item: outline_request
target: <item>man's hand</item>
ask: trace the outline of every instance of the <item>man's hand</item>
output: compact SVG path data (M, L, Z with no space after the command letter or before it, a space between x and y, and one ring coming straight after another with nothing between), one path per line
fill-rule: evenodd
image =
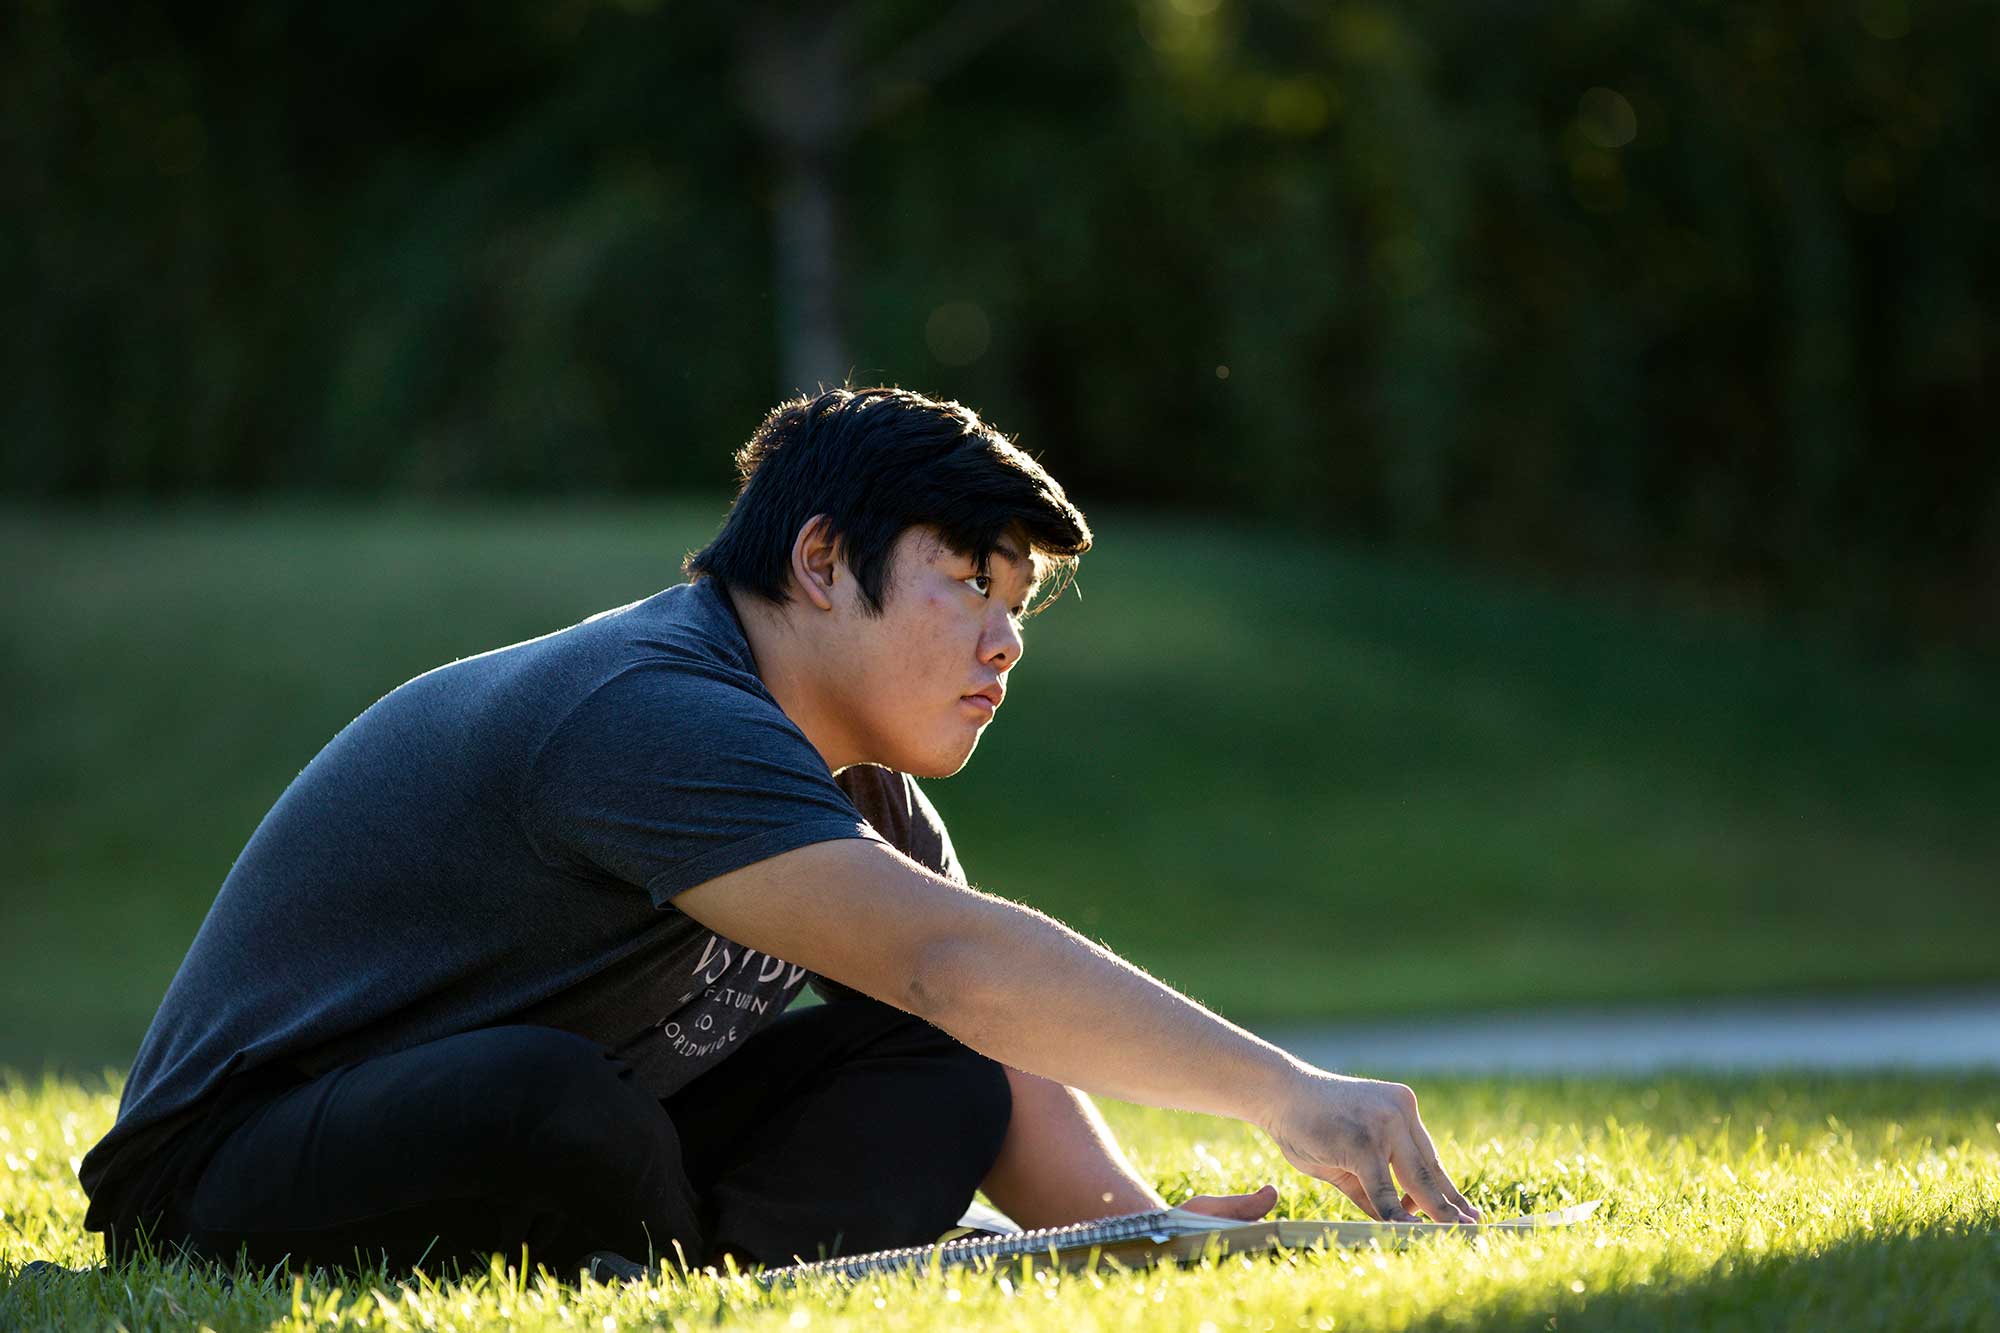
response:
M1301 1171L1334 1184L1372 1218L1385 1221L1416 1221L1418 1209L1436 1222L1476 1222L1482 1216L1457 1189L1441 1165L1431 1139L1420 1118L1415 1093L1404 1085L1303 1070L1266 1128L1289 1162Z

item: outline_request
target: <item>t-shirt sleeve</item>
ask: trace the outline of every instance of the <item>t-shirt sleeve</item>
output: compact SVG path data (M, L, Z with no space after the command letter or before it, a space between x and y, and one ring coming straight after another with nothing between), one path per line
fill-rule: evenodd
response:
M818 753L769 697L746 684L699 666L663 662L631 667L597 687L550 732L530 763L523 795L527 822L544 855L565 859L646 889L656 905L664 907L680 892L736 869L808 844L847 838L881 839L831 777Z

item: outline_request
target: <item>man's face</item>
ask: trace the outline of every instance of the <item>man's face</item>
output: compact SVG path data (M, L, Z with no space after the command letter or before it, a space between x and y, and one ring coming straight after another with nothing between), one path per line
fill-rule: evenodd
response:
M948 549L929 528L911 528L902 534L894 548L880 616L866 614L851 576L835 599L842 613L837 643L840 717L856 752L884 766L920 777L947 777L964 766L993 715L1023 648L1019 616L1033 592L1032 564L1024 543L1008 539L983 570L968 556Z

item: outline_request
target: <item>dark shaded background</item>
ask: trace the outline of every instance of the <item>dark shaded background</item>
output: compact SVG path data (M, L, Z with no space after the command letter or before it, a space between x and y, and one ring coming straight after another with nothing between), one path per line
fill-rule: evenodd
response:
M1043 455L1081 497L1184 505L1660 589L1697 601L1805 612L1883 643L1993 642L2000 578L2000 461L1990 442L1996 342L2000 8L1975 1L1648 5L1585 0L1318 4L1297 0L787 4L556 3L89 7L28 0L0 32L0 275L13 298L0 377L0 487L23 497L344 492L422 496L716 488L728 450L783 389L850 374L964 398Z

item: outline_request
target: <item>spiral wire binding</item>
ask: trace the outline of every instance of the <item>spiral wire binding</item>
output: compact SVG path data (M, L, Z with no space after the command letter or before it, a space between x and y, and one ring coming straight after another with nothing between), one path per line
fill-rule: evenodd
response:
M934 1261L945 1267L965 1266L989 1258L997 1261L1026 1255L1041 1256L1052 1250L1077 1249L1138 1239L1170 1240L1175 1232L1167 1210L1154 1210L1126 1216L995 1236L968 1237L939 1244L913 1246L844 1259L836 1258L766 1270L756 1277L765 1286L816 1276L853 1278L927 1267Z

